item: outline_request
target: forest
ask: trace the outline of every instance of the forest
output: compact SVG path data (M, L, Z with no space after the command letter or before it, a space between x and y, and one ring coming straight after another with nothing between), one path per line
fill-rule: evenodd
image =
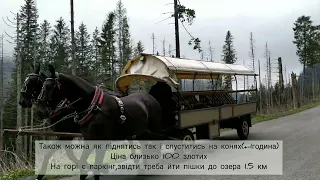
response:
M107 89L114 89L114 81L118 77L126 62L146 49L141 41L133 42L130 32L130 24L126 8L121 0L115 6L114 11L108 12L105 20L100 28L96 27L93 32L88 32L86 24L82 23L74 29L74 38L72 38L72 30L68 21L59 16L53 24L46 21L38 22L39 15L35 0L25 0L24 4L16 15L17 29L12 41L16 44L12 62L2 55L2 75L3 73L1 92L2 97L1 106L2 118L1 129L15 129L22 126L34 126L43 122L33 115L33 109L22 109L17 103L18 95L24 79L28 73L32 72L35 63L40 62L44 68L48 64L53 64L58 72L71 73L81 77L93 84L101 86ZM255 52L255 44L254 35L251 31L248 41L249 46L248 50L251 61L250 68L260 75L260 66L267 65L266 77L258 77L258 94L251 93L246 95L251 99L258 99L258 114L272 114L296 108L319 100L320 94L320 26L313 23L310 16L301 15L293 24L294 42L297 48L296 54L302 66L302 72L298 75L293 73L288 78L281 57L277 57L277 68L278 76L274 77L271 72L275 71L271 65L271 60L276 57L271 57L267 42L265 46L265 59L257 60ZM1 142L0 149L15 150L15 143L20 141L19 146L23 147L25 155L32 155L32 142L39 137L25 137L21 136L19 140L13 137L3 137L3 142ZM221 58L221 61L228 64L241 63L237 58L236 50L233 45L234 38L231 32L227 30ZM208 50L202 47L201 40L191 35L189 44L200 54L200 60L213 61L210 41ZM191 24L195 16L195 11L179 4L179 21ZM227 89L232 88L231 78L225 78L221 85ZM161 53L154 50L153 54L166 54L165 50ZM188 82L186 86L190 91L192 82ZM206 60L203 55L204 51L210 56ZM208 90L211 84L203 86ZM247 85L246 90L255 87ZM245 98L243 94L239 94L239 98Z

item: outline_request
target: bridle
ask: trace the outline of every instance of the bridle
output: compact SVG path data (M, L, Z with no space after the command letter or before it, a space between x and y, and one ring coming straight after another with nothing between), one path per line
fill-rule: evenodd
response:
M42 85L44 83L42 79L41 79L39 74L31 73L27 75L22 87L20 91L20 93L22 93L28 95L30 98L32 103L34 103L36 101L37 97L37 91L35 90L31 92L31 94L28 93L27 81L28 81L30 77L37 77L37 81L39 82L39 80Z
M58 89L59 90L61 90L61 85L59 81L58 77L55 78L46 78L43 84L42 89L39 95L38 96L37 101L40 101L46 104L47 105L46 108L49 113L50 111L49 117L53 118L55 116L61 112L63 110L69 108L75 103L81 100L83 98L80 98L70 103L66 98L62 100L56 105L55 106L53 110L51 106L52 99L52 95L55 90L56 86ZM45 101L43 98L45 83L49 81L53 81L53 86L51 90L50 94L47 94L47 98ZM74 116L77 114L73 113L72 116ZM55 75L58 76L58 74Z
M58 80L58 78L46 78L43 84L42 89L39 94L37 98L37 101L41 101L42 102L46 101L46 103L50 108L50 103L52 100L52 95L56 87L57 87L59 91L61 87L61 85ZM48 82L49 81L54 81L54 84L50 93L51 94L48 94L47 98L48 98L47 100L43 100L44 86L46 82Z

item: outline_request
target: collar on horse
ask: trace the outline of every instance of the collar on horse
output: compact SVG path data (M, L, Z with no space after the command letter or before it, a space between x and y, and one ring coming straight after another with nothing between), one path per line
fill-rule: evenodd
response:
M80 120L78 112L77 114L74 118L74 121L80 125L81 126L88 122L93 116L95 111L101 111L101 107L104 97L104 91L101 89L97 87L95 87L95 93L93 98L89 106L89 108L85 111L83 113L85 113L85 114ZM120 109L120 123L122 124L126 121L126 117L124 114L125 108L124 110L124 105L120 98L119 98L115 96L111 96L115 98L117 102ZM82 114L82 112L81 112L80 114Z

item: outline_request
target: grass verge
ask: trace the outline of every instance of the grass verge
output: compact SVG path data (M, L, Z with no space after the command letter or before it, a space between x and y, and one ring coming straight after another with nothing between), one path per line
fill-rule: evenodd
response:
M270 120L294 114L304 111L308 109L314 108L315 107L320 106L320 101L316 101L318 102L314 102L307 105L302 106L299 108L293 109L286 111L278 113L265 115L258 115L253 118L252 121L253 124L259 123L261 122Z
M33 169L25 168L21 169L17 169L10 171L5 172L4 174L0 176L0 180L16 180L23 177L29 176L33 176L34 174L34 173Z
M0 176L0 180L22 180L28 177L34 177L35 175L34 169L30 168L25 168L21 169L16 169L11 171L5 172L6 173ZM43 180L59 180L63 177L64 178L71 177L73 176L54 176L53 176L48 175L44 177Z

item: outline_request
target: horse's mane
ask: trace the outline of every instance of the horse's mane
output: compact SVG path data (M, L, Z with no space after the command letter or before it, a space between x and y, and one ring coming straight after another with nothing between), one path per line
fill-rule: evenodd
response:
M73 82L75 85L85 90L89 89L88 88L88 87L93 88L95 88L96 87L84 79L78 76L76 76L69 74L59 73L59 77L61 76L69 81ZM107 94L119 97L123 96L122 95L121 93L111 90L113 89L105 88L107 89L103 91L107 93Z
M93 86L91 84L82 78L78 76L73 75L71 74L59 73L59 77L62 77L60 76L64 77L64 78L69 80L70 81L74 81L74 79L75 79L81 82L90 86Z
M44 80L43 81L48 77L45 73L46 72L40 71L39 74L40 79Z

